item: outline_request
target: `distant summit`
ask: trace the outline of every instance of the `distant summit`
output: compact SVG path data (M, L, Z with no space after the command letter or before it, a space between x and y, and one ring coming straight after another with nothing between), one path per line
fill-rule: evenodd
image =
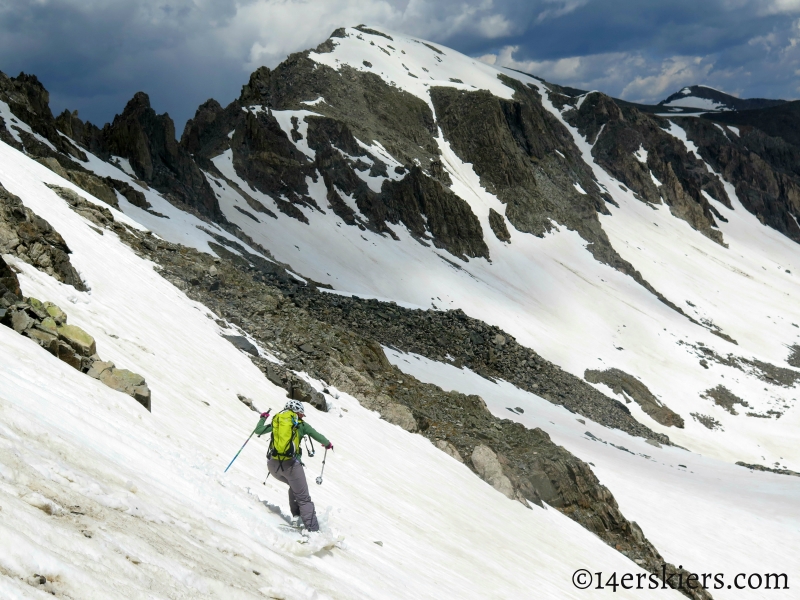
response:
M786 100L775 100L758 98L750 99L741 99L716 89L702 85L695 85L684 88L668 97L659 103L659 106L675 109L692 109L715 112L748 110L766 108L783 104Z

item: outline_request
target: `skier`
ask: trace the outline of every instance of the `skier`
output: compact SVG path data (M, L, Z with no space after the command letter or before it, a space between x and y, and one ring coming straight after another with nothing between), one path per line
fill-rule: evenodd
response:
M303 421L305 415L303 404L297 400L289 400L282 411L274 416L270 424L265 424L269 413L263 413L255 431L259 437L266 433L272 433L269 449L268 460L269 473L281 482L288 484L289 488L288 494L291 513L295 519L300 518L305 528L310 532L317 532L319 528L314 505L311 499L301 458L302 452L300 441L306 435L316 440L327 449L333 450L333 443L313 429L309 424Z

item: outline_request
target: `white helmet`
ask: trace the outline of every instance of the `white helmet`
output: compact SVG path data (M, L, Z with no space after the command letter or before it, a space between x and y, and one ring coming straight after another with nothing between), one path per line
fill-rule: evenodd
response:
M299 414L305 414L304 406L300 401L293 399L287 400L284 410L289 410Z

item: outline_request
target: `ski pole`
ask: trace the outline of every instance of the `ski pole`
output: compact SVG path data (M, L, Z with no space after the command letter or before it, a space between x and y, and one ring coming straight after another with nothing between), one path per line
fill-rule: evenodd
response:
M313 442L309 441L311 440L310 436L306 435L304 438L308 455L309 458L315 456L315 451L314 447Z
M325 462L327 453L327 449L326 447L325 452L323 457L322 468L320 476L316 478L316 484L321 485L323 481L323 477L322 476L324 472Z
M254 434L257 428L253 430L253 431L233 458L223 473L226 473L230 467L242 451ZM267 416L271 412L271 408L267 412Z

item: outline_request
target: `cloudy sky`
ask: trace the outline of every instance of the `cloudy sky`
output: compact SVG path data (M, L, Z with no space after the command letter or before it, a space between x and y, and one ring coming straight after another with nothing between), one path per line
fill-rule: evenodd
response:
M432 2L413 0L0 0L0 70L12 76L22 71L36 74L50 91L52 110L79 109L81 117L99 124L111 120L137 90L146 91L156 111L171 113L179 131L198 105L211 96L225 104L233 99L255 66L277 64L289 53L318 45L337 27L365 23L431 40L492 63L513 67L561 84L602 91L632 101L656 102L687 84L704 83L740 97L800 98L800 0L439 0Z

